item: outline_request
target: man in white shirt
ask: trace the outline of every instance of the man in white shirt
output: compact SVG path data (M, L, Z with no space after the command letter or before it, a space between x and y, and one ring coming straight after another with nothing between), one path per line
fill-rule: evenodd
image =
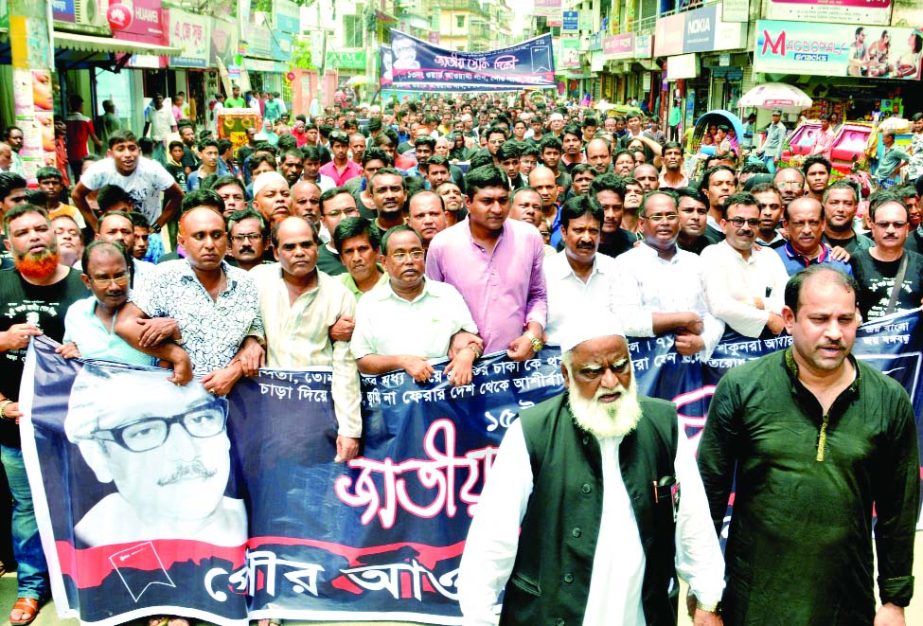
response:
M177 131L177 121L174 116L171 106L165 106L164 96L157 92L144 112L145 122L142 136L150 136L155 143L154 158L163 157L165 152L165 146L170 134Z
M381 261L389 275L389 281L372 289L358 303L351 347L360 371L366 374L379 374L403 368L416 382L426 382L435 372L428 359L452 358L445 370L449 380L455 385L471 383L473 361L481 355L482 345L477 335L478 329L462 296L452 285L426 278L424 272L424 251L422 239L410 226L403 225L390 228L381 239ZM396 328L413 329L413 332L395 333Z
M355 299L338 280L318 271L316 263L320 241L311 223L301 216L290 216L278 222L272 232L273 251L278 263L258 266L249 271L255 282L259 297L260 314L266 334L266 363L268 367L290 370L312 367L330 367L333 373L331 391L338 428L336 460L347 461L357 456L362 432L358 371L347 341L333 341L329 329L341 318L354 316Z
M562 331L569 319L589 308L612 312L616 272L614 258L598 253L598 249L604 217L603 210L595 199L587 195L574 197L567 201L561 209L561 230L564 249L545 260L543 268L545 273L548 307L546 333L548 344L559 345Z
M726 236L726 240L704 249L700 256L705 268L706 295L711 312L734 330L747 337L759 337L765 333L770 336L778 335L784 328L781 312L784 305L784 290L789 277L782 261L772 248L754 249L757 230L760 223L760 211L752 194L743 191L728 198L721 223Z
M629 336L654 336L668 334L675 335L675 350L685 357L700 352L703 360L707 360L720 340L724 330L724 324L708 311L704 288L703 265L699 255L679 249L676 244L680 228L677 200L673 195L662 192L654 192L647 195L642 206L640 224L644 239L643 243L615 259L616 287L614 291L616 308L624 331Z
M618 322L610 317L569 321L562 347L562 374L567 391L525 411L506 432L490 470L468 534L457 581L460 606L466 626L494 625L499 618L498 595L505 590L500 621L515 626L548 622L590 626L675 623L675 608L668 595L677 574L688 580L696 606L694 620L700 626L721 625L716 609L724 586L724 564L691 448L678 424L676 409L670 402L638 396L626 340L616 332Z

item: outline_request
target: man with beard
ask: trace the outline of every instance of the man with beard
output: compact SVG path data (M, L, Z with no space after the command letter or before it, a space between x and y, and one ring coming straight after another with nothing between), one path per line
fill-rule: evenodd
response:
M229 244L228 263L244 270L248 271L264 263L264 256L266 252L268 236L268 229L265 221L259 213L251 209L246 209L232 213L227 222L228 226Z
M65 314L70 305L89 295L77 271L60 264L52 225L45 210L28 204L7 208L3 220L6 247L12 254L15 269L0 272L0 370L0 459L7 477L13 501L12 526L14 555L18 565L17 575L18 583L17 601L10 615L10 622L30 623L37 613L41 602L48 594L47 567L41 545L29 486L22 455L18 423L21 413L18 400L27 347L31 337L43 334L56 341L63 340Z
M548 303L546 338L550 344L559 345L562 331L573 317L580 314L589 308L600 308L611 313L615 295L614 290L616 277L614 260L610 257L597 254L604 214L598 202L590 196L577 196L566 201L561 209L561 230L563 235L564 249L545 260L544 265Z
M652 336L673 335L675 351L684 356L700 353L702 361L707 361L720 340L724 330L724 324L710 313L705 296L704 269L700 258L695 254L680 249L675 245L681 229L677 198L670 192L650 192L645 198L641 213L640 225L644 238L642 243L619 257L615 262L614 273L615 278L614 303L625 332L630 336Z
M621 228L622 221L624 214L624 202L625 190L622 178L610 173L596 177L591 185L590 194L594 196L603 211L603 219L598 250L600 254L614 258L631 249L637 240L633 233Z
M377 216L373 224L382 234L391 228L404 223L404 207L406 200L406 193L403 178L398 170L391 168L381 168L370 180L371 191Z
M804 186L805 181L804 176L800 170L789 167L780 169L776 172L773 178L773 183L780 194L784 208L796 198L804 195Z
M356 325L350 345L360 371L366 374L380 374L401 368L418 383L428 381L434 371L428 359L451 358L444 371L452 385L468 385L472 378L472 363L483 354L477 328L462 296L452 285L427 278L424 273L424 245L418 234L409 226L401 225L386 231L381 244L381 260L389 276L389 281L375 287L359 301L356 310ZM394 333L393 329L399 327L427 330L423 332Z
M705 235L711 243L717 243L724 239L724 234L720 224L723 216L727 200L737 189L737 176L733 169L722 164L705 170L698 188L704 192L709 202L709 210Z
M832 166L829 160L820 155L812 154L806 158L802 166L802 170L807 186L806 194L822 203L823 196L828 184L832 170Z
M679 224L680 228L677 240L677 246L681 249L695 254L699 254L712 243L704 236L707 222L708 208L707 198L702 191L694 187L686 187L674 190L678 197Z
M362 429L360 413L358 372L348 342L331 338L330 328L342 317L353 318L356 300L342 285L340 281L318 270L316 263L320 241L309 222L302 217L292 216L277 224L272 231L273 250L278 263L258 267L251 272L259 295L259 309L266 333L266 366L288 370L320 367L333 368L331 393L338 426L335 461L344 462L357 456Z
M301 150L297 148L290 148L283 153L281 161L278 168L290 187L294 187L302 178L304 171L304 157Z
M727 237L717 244L707 247L700 255L704 265L706 295L710 311L732 329L747 337L776 336L785 328L781 315L785 285L789 277L784 265L773 249L755 247L756 232L760 220L756 200L749 192L741 192L728 197L721 223Z
M842 248L851 255L855 255L860 249L868 249L874 244L870 237L858 233L855 228L855 219L858 207L856 186L847 181L838 181L829 186L824 193L823 202L825 220L823 240L828 245Z
M575 165L586 162L583 152L583 146L582 133L580 129L577 125L570 125L565 127L562 133L562 145L563 151L561 163L566 171L570 174Z
M659 189L674 189L689 187L689 179L683 171L683 163L684 161L682 145L677 142L669 142L663 145L663 152L662 156L663 170L659 178Z
M508 219L509 194L504 173L496 167L486 166L470 171L466 177L468 218L438 234L432 241L426 260L427 277L450 283L459 291L467 302L488 352L506 350L509 357L518 361L526 360L541 350L543 331L546 322L547 302L543 271L544 243L534 226Z
M913 562L915 526L919 510L919 461L914 411L906 391L899 383L851 354L860 320L857 304L858 287L852 279L827 265L815 265L794 276L785 287L784 321L793 346L731 369L720 381L712 399L699 449L699 466L716 531L722 532L733 481L736 491L726 549L728 583L722 601L726 624L795 624L813 626L837 624L905 625L904 611L914 592ZM880 607L876 610L872 537L876 546Z
M360 215L353 196L343 187L328 190L320 195L320 220L323 230L332 235L340 222L344 219ZM316 265L319 270L331 276L337 276L347 271L341 259L331 236L326 244L320 246L317 256Z
M773 248L779 248L785 245L786 240L779 231L779 227L784 210L779 192L771 183L758 183L750 187L750 192L757 201L760 222L758 228L756 243L761 246Z
M253 183L253 208L263 216L267 223L276 224L292 214L292 204L291 191L288 183L282 175L273 171L263 173L256 177Z
M333 242L348 272L339 275L343 284L357 300L374 287L389 279L378 263L380 241L370 221L361 217L350 217L342 220L334 231Z
M420 191L412 196L408 204L408 225L415 230L423 242L424 250L428 249L430 243L434 236L446 228L445 211L442 199L438 194L430 191Z
M832 249L820 239L824 228L824 217L823 208L820 202L809 196L796 199L785 208L783 222L789 240L776 250L783 262L790 276L814 264L827 264L847 274L852 275L850 265L834 258Z
M688 581L696 600L694 623L698 626L721 625L716 608L724 586L722 554L709 521L705 493L695 465L693 450L679 426L676 410L672 403L638 395L626 339L617 333L618 321L612 317L593 319L588 316L569 324L562 346L561 372L566 391L522 412L505 432L469 530L457 580L460 607L467 624L496 624L498 595L505 590L500 620L502 624L527 625L542 622L594 625L607 623L663 626L676 623L676 605L669 595L677 574Z

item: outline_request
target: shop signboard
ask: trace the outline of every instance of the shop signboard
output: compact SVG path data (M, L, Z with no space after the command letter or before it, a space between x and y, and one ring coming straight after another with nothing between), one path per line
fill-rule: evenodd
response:
M749 14L750 4L749 0L723 0L723 14L722 19L727 22L749 22Z
M293 48L293 33L276 30L272 35L271 40L271 57L278 61L287 61L292 58Z
M563 11L563 17L562 32L575 33L579 30L579 11Z
M856 27L849 25L808 23L804 22L761 20L757 21L754 52L754 70L758 72L826 76L850 76L858 78L873 78L903 80L919 80L921 76L920 34L912 28L891 28L887 30L891 44L884 55L871 57L867 52L879 43L872 40L872 32L857 32Z
M579 69L581 65L580 52L580 39L575 37L570 38L561 38L561 56L562 60L561 67L565 69Z
M559 27L563 26L562 4L561 0L535 0L534 12L536 16L546 17L547 25L551 27Z
M272 57L273 41L273 35L269 28L251 23L246 25L246 31L243 36L247 43L247 55L253 57L268 58Z
M275 20L276 29L283 32L296 34L300 33L300 10L298 5L291 0L274 0Z
M165 34L165 23L161 0L120 0L119 4L126 8L130 12L131 18L126 27L113 30L113 36L117 39L156 45L164 45L166 39Z
M640 35L640 34L635 36L634 51L634 58L641 59L650 59L652 55L653 41L653 36L649 34Z
M621 33L616 35L608 35L603 38L603 55L606 60L617 59L628 59L633 58L634 54L635 37L633 33Z
M655 29L654 50L654 56L660 57L676 55L683 53L683 38L678 36L677 33L684 33L687 13L680 13L661 18L656 21Z
M686 13L683 34L683 53L729 50L746 47L747 23L726 23L722 17L722 3L715 3Z
M170 67L206 68L209 64L211 44L211 29L212 21L210 17L193 14L179 9L173 8L168 11L169 35L170 46L182 49L181 55L170 59Z
M210 61L210 65L218 68L218 58L227 67L234 65L235 57L238 53L239 49L239 33L237 21L224 20L216 18L212 30L211 40Z
M887 25L891 24L892 0L812 0L766 0L766 17L771 20L838 23L870 25Z
M342 51L338 51L328 50L326 56L326 66L329 68L334 68L342 70L366 70L366 54L364 50L360 50Z

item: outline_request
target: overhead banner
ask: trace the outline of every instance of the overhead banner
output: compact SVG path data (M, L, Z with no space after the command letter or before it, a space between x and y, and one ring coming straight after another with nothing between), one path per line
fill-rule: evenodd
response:
M923 37L918 30L910 28L873 29L837 24L821 24L804 22L761 20L756 25L754 56L754 72L781 73L826 76L850 76L860 78L872 78L906 80L919 80L921 76L921 59L923 55Z
M827 0L767 0L766 9L766 18L773 20L781 20L871 25L891 25L892 0L838 0L834 2Z
M479 361L471 385L450 387L439 364L430 382L420 386L401 371L363 380L364 455L346 464L334 463L336 424L330 400L330 371L264 371L257 379L242 379L227 400L209 395L198 382L179 388L166 381L168 372L60 358L53 342L39 336L31 347L21 393L23 449L59 615L105 626L153 615L179 615L230 626L261 618L350 621L393 620L440 624L461 624L455 584L467 530L500 440L521 410L561 392L560 355L553 347L520 364L500 354ZM708 404L721 375L730 368L792 344L789 336L763 341L727 335L708 362L677 354L669 337L629 340L629 350L640 393L674 401L687 435L696 443L704 425ZM853 353L897 379L910 392L916 414L921 415L921 334L918 311L891 317L860 329Z
M382 59L382 85L404 90L455 92L466 91L511 91L526 88L555 88L554 75L555 66L552 50L552 36L548 34L506 48L482 52L462 52L441 48L398 31L392 31L390 59Z

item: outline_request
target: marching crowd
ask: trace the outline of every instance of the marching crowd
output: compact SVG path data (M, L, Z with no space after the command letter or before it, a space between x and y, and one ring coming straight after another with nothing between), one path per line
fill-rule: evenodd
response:
M899 624L912 592L913 531L919 499L914 419L905 393L848 355L859 322L919 307L923 298L923 212L923 115L915 115L911 151L897 150L886 132L885 179L910 181L871 192L830 165L827 119L814 153L796 164L780 162L786 129L777 111L762 141L752 119L743 138L721 124L705 131L707 151L694 154L637 114L599 117L593 110L484 95L468 98L427 97L415 103L331 107L314 119L286 113L272 96L262 101L265 121L238 146L191 121L161 96L153 98L142 134L107 123L104 157L90 154L87 142L101 142L88 117L68 118L58 140L79 143L59 152L58 167L41 167L33 190L18 169L23 132L11 126L0 144L0 208L5 249L0 281L0 456L12 496L12 542L19 592L10 623L29 624L48 595L48 579L21 450L18 400L27 346L37 334L57 340L63 356L167 367L178 386L196 379L214 396L226 396L240 378L268 368L330 367L337 423L336 461L349 461L362 451L359 375L402 370L421 384L433 375L433 359L448 358L448 381L468 385L475 361L502 350L513 360L526 360L548 344L562 346L567 391L557 405L508 433L493 472L506 484L488 484L461 569L460 600L469 623L533 623L560 614L559 623L675 624L669 589L675 568L691 581L695 623L716 624L723 593L726 623ZM697 464L671 405L637 396L624 337L668 336L680 355L707 361L727 329L757 340L792 334L795 346L777 354L771 370L741 370L719 386ZM728 554L722 558L717 541L734 475L738 492ZM872 502L876 507L880 608L875 619L870 524ZM126 446L122 430L113 425L97 432L102 446ZM805 361L798 333L812 333L822 356ZM650 498L650 476L676 479L653 486L653 500L673 503L667 511L638 502ZM497 592L506 588L503 618L496 614ZM245 102L236 85L225 107ZM865 411L877 411L874 425L861 422ZM575 472L540 472L543 463ZM793 459L806 445L809 463ZM188 436L177 426L168 437Z

